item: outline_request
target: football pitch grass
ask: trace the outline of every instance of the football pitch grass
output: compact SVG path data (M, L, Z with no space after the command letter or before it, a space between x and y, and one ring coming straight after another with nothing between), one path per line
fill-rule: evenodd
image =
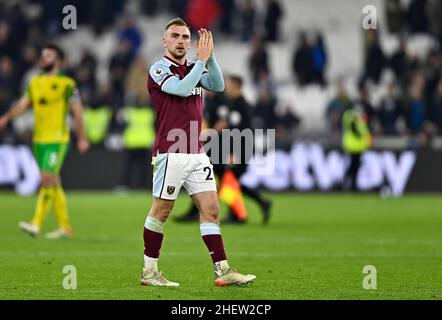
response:
M68 192L69 207L75 234L73 239L65 240L34 239L18 230L17 223L21 220L28 221L32 215L36 197L20 197L4 191L0 196L0 299L230 299L244 300L253 299L442 299L442 197L438 195L408 195L398 199L383 199L375 195L326 194L303 194L297 193L265 194L273 200L272 217L268 226L261 225L261 215L256 204L246 199L250 221L245 225L221 226L230 265L241 271L258 275L256 282L246 287L215 287L211 261L200 235L198 223L178 224L171 219L166 223L159 267L170 280L180 282L180 288L142 287L139 283L143 254L142 229L150 204L149 193L132 193L125 195L91 192ZM77 290L63 289L63 268L66 264L75 266L77 273ZM377 271L377 290L367 290L362 287L365 265L374 265ZM189 206L189 199L181 194L171 215L180 215ZM43 232L51 231L56 226L54 214L48 216Z

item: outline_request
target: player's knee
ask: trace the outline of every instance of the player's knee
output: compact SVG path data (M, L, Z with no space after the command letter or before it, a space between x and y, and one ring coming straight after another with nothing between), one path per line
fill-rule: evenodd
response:
M165 222L170 214L171 210L171 208L165 207L164 208L160 208L159 213L160 217L160 221Z
M41 176L41 186L44 187L52 187L55 185L56 181L55 176L51 174L47 173L42 173Z
M219 204L217 203L215 203L210 205L205 208L203 213L201 213L205 216L206 220L208 220L215 223L218 221L219 215Z
M152 208L150 214L150 215L159 220L163 222L165 222L170 214L172 208L165 206L157 206L159 207Z

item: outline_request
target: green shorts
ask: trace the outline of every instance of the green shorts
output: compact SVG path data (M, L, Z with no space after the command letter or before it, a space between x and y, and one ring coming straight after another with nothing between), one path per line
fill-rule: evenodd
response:
M54 174L58 174L61 168L66 156L68 148L68 143L56 143L52 144L38 143L34 143L33 147L36 160L39 167L41 171L50 173Z

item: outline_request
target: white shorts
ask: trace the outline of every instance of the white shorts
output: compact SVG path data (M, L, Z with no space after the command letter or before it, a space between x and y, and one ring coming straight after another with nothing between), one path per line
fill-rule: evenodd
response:
M204 153L195 154L177 153L165 153L152 157L153 173L153 196L163 199L172 200L176 200L182 185L189 195L209 191L217 191L213 168L208 156Z

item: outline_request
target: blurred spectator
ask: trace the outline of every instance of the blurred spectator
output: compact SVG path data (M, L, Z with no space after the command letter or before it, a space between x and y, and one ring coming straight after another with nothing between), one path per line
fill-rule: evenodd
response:
M121 116L124 122L123 139L125 145L123 167L121 179L123 188L130 188L134 189L141 188L146 188L149 180L149 174L150 170L146 170L146 165L149 161L151 154L151 150L155 137L154 122L155 116L151 107L146 105L137 104L134 106L126 107L121 110Z
M434 128L433 129L434 133L442 134L442 81L441 79L438 83L436 92L429 114L429 119Z
M218 0L218 3L221 8L222 12L222 14L220 22L220 30L223 34L227 35L231 35L233 32L233 28L232 26L234 15L236 11L236 5L235 0Z
M377 32L370 31L367 33L371 39L368 39L364 72L360 85L364 85L366 81L372 81L377 84L379 82L383 69L385 65L386 61L383 51L380 45Z
M17 75L22 76L31 68L38 62L39 56L39 52L37 48L31 45L24 45L23 49L21 50L19 59L16 60L16 69Z
M331 132L340 132L341 128L341 122L343 113L349 108L352 102L343 83L339 82L337 86L336 95L328 104L326 108L326 114L325 114L327 121L328 127Z
M401 5L401 1L399 0L389 0L385 2L386 18L388 30L391 33L397 34L401 32L403 28L404 20L404 13Z
M40 48L45 41L45 37L42 31L38 26L37 24L34 24L30 26L30 28L26 42L29 45L33 46L37 48Z
M110 82L106 81L100 83L99 86L97 94L96 94L92 104L91 103L91 107L97 108L100 107L112 107L113 103L112 102L112 86Z
M362 107L363 114L366 119L365 120L367 124L370 131L373 131L374 126L375 128L376 114L375 109L371 103L369 93L367 86L363 86L359 88L359 100L357 101L359 106Z
M418 134L422 132L426 113L426 106L424 96L425 79L421 75L417 75L410 86L409 91L409 99L406 111L407 111L407 119L408 127L412 134Z
M82 56L80 60L80 66L85 67L90 69L93 74L95 74L97 66L98 63L96 58L92 52L87 49L83 49Z
M440 52L437 50L433 50L428 54L427 65L425 72L425 81L426 79L425 88L425 98L427 105L431 105L433 99L436 91L436 88L441 78L442 66L442 58Z
M312 48L305 33L301 32L298 38L298 47L295 52L293 57L292 64L292 69L297 80L299 85L303 86L311 83L313 80L315 69L314 63L312 55Z
M283 149L290 148L292 145L295 132L298 128L301 123L301 118L296 114L292 110L292 106L285 104L274 110L277 116L277 120L275 128L276 130L276 146Z
M258 100L253 111L252 123L252 127L258 129L266 129L275 128L277 123L276 106L277 102L276 98L269 89L262 89L259 95Z
M428 21L426 5L427 7L427 0L412 0L408 8L407 17L408 29L411 34L416 33L424 33L428 32Z
M16 55L16 52L14 51L15 47L13 44L13 41L11 35L11 30L9 24L5 21L0 21L0 56L8 56L12 57Z
M428 2L427 7L427 13L429 24L429 29L432 34L437 37L441 34L442 28L442 2L439 0L433 0Z
M386 95L382 99L378 111L378 117L381 129L381 133L385 135L394 135L398 134L397 127L397 121L402 112L401 102L397 95L397 88L393 82L388 84L387 89Z
M261 70L258 75L257 84L256 82L257 95L259 96L262 90L267 90L274 96L278 95L277 94L277 86L275 82L272 78L269 72L265 70Z
M267 0L266 12L264 21L265 31L266 36L265 39L267 41L274 42L279 41L280 37L280 19L282 18L283 14L281 6L278 0Z
M204 119L208 128L213 128L216 122L217 122L221 119L225 120L228 112L228 108L225 96L221 93L217 93L206 90L204 98L204 110L203 108L204 115Z
M324 74L326 68L327 62L327 54L322 35L318 32L316 35L315 43L313 45L311 51L313 61L314 71L313 75L313 79L312 79L314 83L318 83L322 86L326 86L326 82Z
M85 106L89 106L94 97L96 90L96 85L95 74L92 69L91 69L86 66L80 66L75 73L75 78L77 85L78 90L79 90L82 102Z
M14 72L14 65L12 59L6 56L0 57L0 107L8 109L13 100L17 94L17 79Z
M243 4L240 8L239 18L240 24L240 40L243 42L248 42L252 37L255 32L255 9L254 4L252 0L245 0Z
M96 35L101 35L105 29L113 23L115 18L117 14L123 13L123 6L126 1L116 0L94 0L89 2L90 8L88 14L87 21L92 24L93 29Z
M39 3L43 9L42 14L40 21L42 24L42 28L46 37L51 38L55 37L63 30L61 20L62 22L62 12L64 4L64 1L43 0L39 0ZM95 0L91 2L96 2Z
M134 19L130 16L126 16L124 19L124 25L118 32L118 41L127 41L130 46L130 54L132 58L136 56L141 45L143 40L142 34L136 25Z
M254 35L253 39L251 56L249 58L249 68L251 72L254 83L258 84L259 80L259 76L261 72L269 73L269 68L267 48L258 35Z
M20 48L25 41L29 28L27 20L23 12L22 7L18 2L12 6L7 14L7 18L10 28L14 32L11 32L11 41L12 51L18 54Z
M185 17L186 15L186 9L188 5L188 1L190 0L169 0L169 10L176 16L181 17Z
M145 105L149 104L148 97L148 93L146 89L146 71L148 67L148 62L140 54L135 60L130 68L128 72L126 83L126 96L125 100L127 105L133 105L137 100L140 105Z
M118 43L117 50L111 58L109 66L110 77L112 86L112 97L113 95L112 104L113 109L120 109L124 104L124 94L125 84L127 72L131 64L132 60L131 48L130 43L126 40L124 40Z
M100 83L99 87L98 94L96 94L94 99L91 104L91 107L96 109L103 108L109 108L111 111L111 118L109 126L109 130L112 134L118 131L122 128L121 127L117 120L117 115L121 108L121 106L116 105L114 101L114 95L113 88L111 82L105 82Z
M96 72L97 65L97 61L95 57L92 52L87 49L83 49L82 54L78 68L74 72L74 77L77 82L77 86L81 95L82 101L85 106L90 106L94 101L97 89Z
M400 43L398 48L392 55L389 63L390 67L395 75L397 80L402 82L404 81L407 69L407 55L406 42L405 38L401 37L400 39Z
M141 2L141 4L143 13L151 17L155 16L158 12L160 0L145 0Z

